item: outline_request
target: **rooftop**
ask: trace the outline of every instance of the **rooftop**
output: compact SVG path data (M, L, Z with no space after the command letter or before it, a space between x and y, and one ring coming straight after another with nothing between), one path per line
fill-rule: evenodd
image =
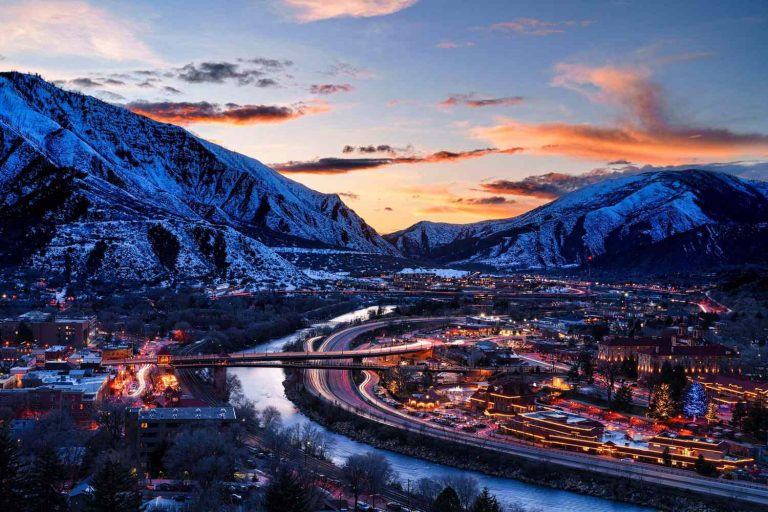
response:
M232 421L236 420L236 415L234 407L192 407L170 408L160 408L140 409L138 412L138 418L143 421L150 420L228 420Z

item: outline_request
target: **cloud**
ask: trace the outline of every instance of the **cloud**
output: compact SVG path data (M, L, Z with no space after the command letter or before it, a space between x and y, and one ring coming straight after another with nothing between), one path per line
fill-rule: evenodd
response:
M271 78L264 78L265 72L261 69L242 69L240 64L231 62L203 62L199 64L191 63L186 65L179 69L177 78L188 83L223 83L227 81L233 81L240 85L254 85L258 87L272 87L277 85L277 81Z
M414 5L419 0L288 0L282 0L282 3L292 9L294 20L304 23L336 18L351 17L372 17L389 15Z
M351 200L355 200L359 199L359 195L355 193L351 192L340 192L336 194L338 195L347 198Z
M559 21L555 22L532 18L519 18L512 21L496 23L491 25L490 29L496 31L513 32L524 35L545 36L564 32L571 28L586 27L594 23L593 21L583 20L579 20Z
M182 91L171 86L165 86L161 89L163 89L163 91L171 94L181 94Z
M618 113L617 120L611 125L574 124L560 122L546 123L529 123L504 118L494 126L476 128L471 131L474 136L499 146L518 145L535 154L553 154L595 160L623 160L661 165L687 163L714 159L762 155L768 153L768 135L756 133L737 133L726 128L693 126L683 122L676 121L667 103L662 89L650 80L651 70L645 67L618 67L614 66L592 67L570 64L561 64L555 67L557 73L551 84L579 92L593 102L611 107Z
M49 56L70 55L100 58L115 61L142 61L155 62L159 60L154 53L138 36L138 28L125 19L115 17L106 11L83 1L34 0L12 5L3 5L0 20L0 46L6 54L36 54Z
M768 180L768 161L741 161L722 163L692 164L673 166L655 166L649 165L637 166L624 161L615 161L608 164L620 166L612 168L597 168L581 174L568 174L556 172L552 172L540 175L526 177L521 180L497 180L480 184L478 189L484 192L499 194L534 197L541 199L555 199L589 185L624 176L656 171L682 171L692 169L705 170L728 173L744 178L751 179Z
M390 207L385 207L384 210L387 211L394 211L394 209Z
M197 123L220 123L240 125L267 123L280 123L306 115L328 111L327 104L321 102L309 103L300 103L293 106L256 105L241 105L230 103L223 105L206 102L147 102L139 101L125 105L129 110L148 117L157 121L182 125Z
M622 172L597 169L584 174L575 175L553 172L535 176L530 176L518 181L508 180L497 180L479 185L480 190L491 193L527 196L545 199L554 199L588 185L621 175Z
M525 99L521 96L493 98L477 98L474 92L467 94L458 94L452 95L439 103L440 107L451 107L459 105L463 105L473 108L477 108L493 106L512 106L521 104Z
M475 43L470 41L466 42L443 41L435 45L436 48L443 49L450 49L469 48L474 47Z
M357 146L349 145L345 145L342 150L342 153L347 154L356 152L364 154L382 153L386 153L391 156L395 156L399 154L413 154L413 146L409 145L404 148L397 148L388 144L381 144L377 145Z
M350 92L354 89L352 85L347 83L342 84L312 84L310 87L310 93L315 94L328 95L343 92Z
M522 150L522 148L499 149L495 148L484 148L460 152L442 151L422 156L406 156L382 158L342 158L330 157L307 161L292 161L284 163L273 164L270 166L283 173L342 174L359 170L367 170L392 165L430 163L453 162L482 157L493 154L512 154Z
M488 197L472 198L460 198L454 201L460 203L472 205L490 205L511 204L516 202L511 199L501 196L486 196Z
M330 76L339 77L343 76L356 79L368 79L373 77L373 73L368 69L360 67L344 62L335 62L323 73Z
M460 215L460 218L466 219L466 215L481 219L510 217L528 209L526 205L519 205L515 200L501 196L463 197L452 192L448 186L432 185L430 186L418 186L401 189L401 193L407 194L420 203L414 213L427 216L441 215L452 216ZM456 217L449 217L445 220L456 220Z
M259 58L243 59L238 59L239 62L244 62L257 65L257 66L274 71L278 71L283 70L293 65L293 61L284 59L282 60L269 58L257 57Z
M105 85L101 83L94 80L90 78L84 77L79 77L69 81L69 84L73 85L80 88L87 88L100 87Z

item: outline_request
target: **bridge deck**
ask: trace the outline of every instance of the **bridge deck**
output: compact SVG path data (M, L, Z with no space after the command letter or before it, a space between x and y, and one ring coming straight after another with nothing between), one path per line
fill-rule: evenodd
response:
M423 341L399 345L395 345L356 350L319 352L255 352L231 354L170 355L163 355L147 357L139 357L101 361L106 366L156 364L162 364L181 367L231 366L270 361L306 361L374 358L421 353L432 349L432 343Z

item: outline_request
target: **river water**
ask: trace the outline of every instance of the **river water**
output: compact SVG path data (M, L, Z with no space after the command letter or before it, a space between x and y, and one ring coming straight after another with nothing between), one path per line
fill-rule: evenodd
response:
M342 462L351 454L374 451L385 455L405 486L406 479L415 482L421 478L460 473L469 474L478 480L481 487L487 487L503 504L523 506L527 510L538 510L564 512L647 512L653 509L553 489L508 479L494 477L475 472L467 471L375 448L329 431L320 425L316 425L335 439L332 457L335 462ZM257 408L262 409L270 405L276 407L281 413L284 424L288 426L310 420L296 408L285 395L282 383L284 379L283 370L278 368L237 368L228 370L238 376L242 382L244 394L256 403ZM307 331L299 331L291 335L254 348L255 352L278 351L287 343L305 335ZM358 319L366 319L369 311L377 308L373 307L358 310L335 318L316 327L325 325L332 326Z

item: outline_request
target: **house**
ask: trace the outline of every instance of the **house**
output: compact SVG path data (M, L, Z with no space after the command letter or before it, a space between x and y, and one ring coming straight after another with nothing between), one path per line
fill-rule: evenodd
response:
M501 428L502 432L518 437L540 443L544 446L595 453L601 448L604 431L604 425L600 422L562 411L556 410L542 410L515 415L509 418Z
M492 417L506 417L521 413L534 411L536 395L527 384L520 382L511 382L500 386L489 386L478 389L469 399L467 405L472 409Z

